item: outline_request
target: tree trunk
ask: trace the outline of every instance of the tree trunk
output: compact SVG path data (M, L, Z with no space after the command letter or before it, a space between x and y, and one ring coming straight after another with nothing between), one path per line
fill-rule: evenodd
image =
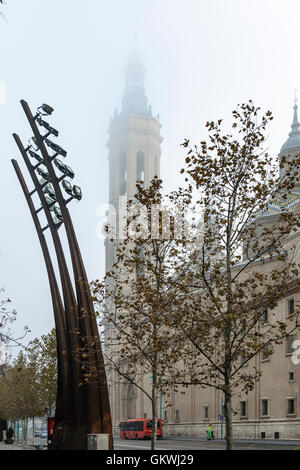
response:
M232 400L230 388L226 384L225 395L224 406L225 428L226 435L225 436L226 446L226 450L233 450L233 437L232 416Z
M35 419L33 416L32 423L32 432L33 442L33 446L35 446Z
M24 433L24 437L25 443L27 446L28 442L28 420L30 419L26 418L25 420Z
M224 389L225 399L224 408L225 414L226 450L233 450L233 439L232 416L232 398L231 383L232 361L231 348L232 340L231 336L232 328L232 322L231 318L233 301L231 270L231 248L230 243L231 237L232 221L231 216L233 208L230 209L228 214L230 221L229 225L227 229L226 258L227 282L227 312L226 325L224 335L224 344L225 348L224 353L225 353L224 370L225 373L224 378Z
M151 446L151 450L155 450L156 449L157 437L157 371L153 369L152 382L152 427Z

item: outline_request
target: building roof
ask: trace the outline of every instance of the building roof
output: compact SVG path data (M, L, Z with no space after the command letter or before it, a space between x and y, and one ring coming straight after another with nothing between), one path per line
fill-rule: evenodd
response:
M300 202L300 190L296 190L291 191L285 199L281 196L276 197L273 201L271 201L267 209L258 216L263 217L279 214L284 210L287 211L294 211Z
M297 187L292 190L288 196L284 198L280 195L274 198L269 204L267 209L259 214L259 217L266 217L274 215L279 214L283 211L294 211L297 206L299 207L300 201L300 188ZM298 118L298 111L297 98L295 95L294 103L294 107L293 121L291 127L291 131L288 138L281 148L280 153L281 154L286 151L290 151L295 150L299 152L300 146L300 124Z

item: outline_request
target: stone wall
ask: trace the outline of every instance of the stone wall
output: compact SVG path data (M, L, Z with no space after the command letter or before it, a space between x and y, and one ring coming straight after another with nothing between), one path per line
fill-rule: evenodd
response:
M279 433L279 439L300 439L300 419L295 419L293 420L277 420L259 421L233 422L234 438L253 439L261 438L261 433L265 433L265 439L275 439L275 433ZM206 432L208 424L212 424L213 426L215 437L220 438L222 433L221 424L214 422L209 423L190 423L164 424L164 436L169 437L206 437ZM225 434L225 422L223 425L223 437Z

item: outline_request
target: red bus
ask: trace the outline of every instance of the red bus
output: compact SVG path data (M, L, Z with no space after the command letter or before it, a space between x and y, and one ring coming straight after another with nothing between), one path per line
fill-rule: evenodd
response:
M137 419L131 419L124 421L120 421L120 437L126 439L150 439L152 435L152 420L146 419L141 419L135 418ZM163 438L162 420L158 418L157 423L157 438Z

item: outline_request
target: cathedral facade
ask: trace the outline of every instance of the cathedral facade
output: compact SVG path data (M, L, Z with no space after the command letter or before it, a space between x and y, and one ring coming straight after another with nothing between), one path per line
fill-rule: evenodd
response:
M147 185L155 175L160 176L161 139L159 116L153 117L151 108L148 104L144 88L145 69L137 53L135 51L127 63L125 72L126 82L121 111L115 113L109 128L109 203L118 210L120 197L132 198L136 190L136 180L143 180ZM255 366L263 374L248 395L235 397L233 403L235 414L233 419L234 435L241 438L300 438L300 364L292 360L294 351L292 346L294 341L300 340L296 333L281 345L277 345L274 354L268 357L257 355L247 367ZM205 436L207 425L212 423L216 437L223 437L225 427L223 423L223 395L220 390L210 389L202 389L194 385L182 392L173 393L171 397L172 406L167 408L164 396L160 397L158 405L159 415L164 421L164 434L171 436ZM120 381L116 373L109 372L108 376L113 424L116 433L118 433L120 420L134 418L151 418L151 404L141 391L130 384ZM280 152L279 157L287 153L292 156L300 154L300 125L298 119L298 107L295 101L293 119L290 133ZM275 314L284 320L296 310L300 303L299 292L295 289L287 293L285 298L280 301ZM275 201L261 217L261 222L267 225L273 223L280 212L280 204ZM115 260L114 246L106 239L106 271L110 270ZM297 210L300 205L300 187L296 187L288 202L293 210ZM287 242L300 246L299 234L297 233ZM149 378L145 377L145 387Z

